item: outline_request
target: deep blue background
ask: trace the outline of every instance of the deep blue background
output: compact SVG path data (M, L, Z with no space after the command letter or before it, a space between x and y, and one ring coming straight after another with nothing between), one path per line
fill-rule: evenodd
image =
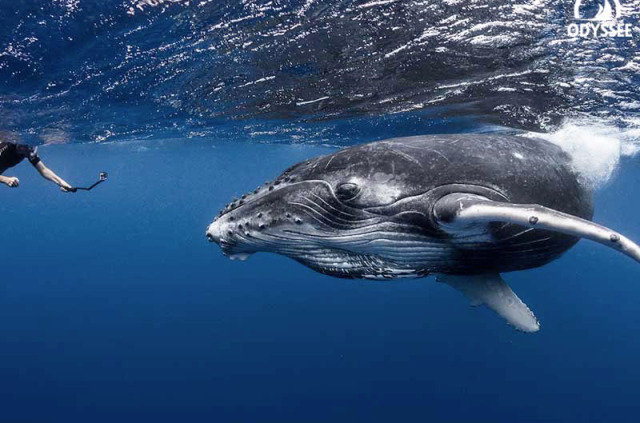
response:
M454 421L529 422L637 421L640 372L639 264L605 247L583 240L563 258L543 268L505 275L514 289L539 317L543 328L537 335L518 334L485 308L471 308L459 293L430 279L398 282L346 281L319 275L284 257L260 254L243 263L225 259L217 247L206 242L203 232L223 203L272 177L297 160L333 151L322 147L236 143L157 141L150 143L51 146L39 149L45 162L74 184L91 183L99 170L109 170L111 179L90 193L64 194L42 179L25 163L13 170L23 183L19 189L0 188L0 266L0 421L78 421L87 422L142 421L291 422L314 421L445 422ZM627 161L613 182L597 195L596 220L640 241L640 188L637 165Z

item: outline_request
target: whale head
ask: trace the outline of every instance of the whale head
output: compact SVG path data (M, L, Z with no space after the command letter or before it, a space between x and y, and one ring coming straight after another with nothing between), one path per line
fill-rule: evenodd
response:
M206 234L210 241L217 243L225 254L233 259L244 259L255 252L269 252L288 256L320 272L334 276L352 278L386 278L404 276L415 276L424 270L413 262L404 264L402 255L413 248L430 247L431 238L425 232L429 222L416 222L425 216L412 214L396 207L404 197L418 195L420 190L403 176L412 172L397 172L383 154L369 155L347 149L331 155L309 160L293 166L277 178L227 205L207 228Z

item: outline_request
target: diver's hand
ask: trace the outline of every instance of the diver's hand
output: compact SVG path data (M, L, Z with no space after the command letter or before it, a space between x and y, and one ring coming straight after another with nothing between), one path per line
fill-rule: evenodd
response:
M19 186L19 179L16 177L7 177L5 181L6 185L7 185L10 187L14 187L14 188Z
M63 192L76 192L68 183L64 182L60 184L60 190Z

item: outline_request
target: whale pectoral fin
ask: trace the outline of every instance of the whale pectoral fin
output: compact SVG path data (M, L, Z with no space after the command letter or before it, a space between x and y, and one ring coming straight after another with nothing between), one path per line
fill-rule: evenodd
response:
M484 304L506 320L511 325L524 332L537 332L540 327L538 320L532 312L511 289L498 273L493 274L467 275L438 275L436 279L440 282L445 283L459 290L471 301L472 305L477 305Z
M640 247L632 241L608 228L584 219L538 205L534 204L515 204L493 201L481 196L470 194L457 193L445 196L436 202L433 209L434 217L443 230L456 230L477 224L484 224L492 222L503 222L516 224L527 227L547 230L577 237L589 239L615 249L640 262Z

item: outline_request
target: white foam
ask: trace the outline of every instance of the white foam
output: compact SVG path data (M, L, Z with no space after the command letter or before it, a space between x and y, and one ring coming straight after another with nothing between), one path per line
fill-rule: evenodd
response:
M624 129L607 125L602 122L592 122L588 123L577 121L568 121L553 133L527 133L526 136L545 139L559 146L572 156L575 171L579 172L585 182L595 188L599 188L606 184L612 177L622 157L633 157L640 151L640 128Z

